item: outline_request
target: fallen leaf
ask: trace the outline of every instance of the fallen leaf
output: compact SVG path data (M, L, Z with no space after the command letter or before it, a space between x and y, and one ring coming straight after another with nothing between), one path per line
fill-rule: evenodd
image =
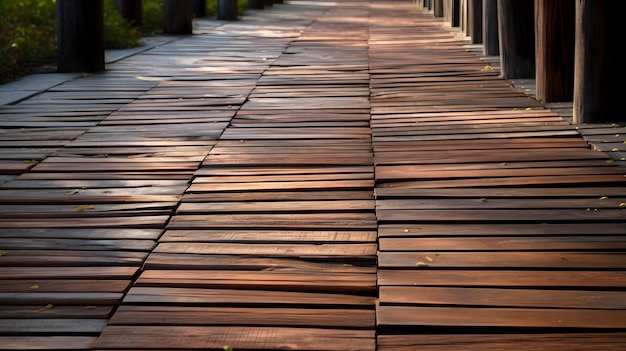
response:
M420 261L421 262L417 262L416 265L418 267L428 267L428 264Z
M34 160L24 160L23 163L29 165L36 164L37 162L37 161L33 159Z
M426 259L431 262L435 260L431 258L432 257L426 256L425 257Z
M8 251L6 251L0 250L0 256L4 256L8 254Z
M82 205L77 207L76 206L76 211L79 212L81 212L94 209L96 208L92 205Z
M603 196L598 199L600 200L606 200L609 198L607 196Z
M35 284L30 287L30 288L34 290L36 290L40 288L40 286L36 284Z
M223 350L226 351L234 351L234 348L231 346L223 346Z
M626 208L626 202L623 202L619 204L619 207L622 208Z

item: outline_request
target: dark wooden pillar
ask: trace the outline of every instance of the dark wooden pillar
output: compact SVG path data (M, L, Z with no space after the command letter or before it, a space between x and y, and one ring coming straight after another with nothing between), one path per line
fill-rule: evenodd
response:
M58 72L97 72L105 70L103 28L103 0L56 0L57 22L57 36Z
M545 102L572 101L573 95L575 21L575 0L535 0L536 24L536 84L537 98Z
M238 5L237 0L217 0L217 20L226 20L230 21L238 19Z
M432 0L433 2L433 13L434 17L444 17L444 0Z
M265 0L248 0L247 3L247 8L252 9L264 9L265 5Z
M143 13L142 8L142 0L115 0L115 4L118 10L122 15L126 19L132 23L133 25L141 28L142 24Z
M622 30L623 15L615 1L601 0L576 0L574 95L573 99L575 123L613 122L626 122L626 114L618 112L623 110L624 88L624 69L622 61L622 56L619 52L623 45Z
M468 19L469 33L468 33L471 38L471 44L479 44L483 42L483 0L468 0Z
M193 0L164 0L164 19L165 17L164 30L164 34L192 34L193 28Z
M498 0L498 15L501 69L502 75L506 78L512 79L523 78L535 78L535 47L534 0Z
M452 0L451 7L451 26L454 27L459 27L460 25L460 0Z
M467 4L467 0L459 0L459 26L463 34L467 35L469 34L468 29L468 19Z
M458 27L460 18L459 14L460 0L444 0L444 17L447 22L449 22L452 27Z
M207 3L206 5L206 0L193 0L193 13L195 17L199 18L206 17L207 14L206 9Z
M495 56L499 55L498 13L497 6L498 0L483 0L483 45L484 47L483 54L487 56Z

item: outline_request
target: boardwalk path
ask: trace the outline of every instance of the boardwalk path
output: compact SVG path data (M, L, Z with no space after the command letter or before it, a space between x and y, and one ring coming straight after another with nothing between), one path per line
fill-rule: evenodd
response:
M257 12L237 22L197 21L195 34L110 65L107 72L69 81L25 101L0 108L2 186L0 190L0 350L148 350L233 349L368 350L480 350L544 348L554 350L621 350L626 342L626 268L624 231L626 194L625 172L602 153L593 151L570 124L502 79L464 46L464 40L407 1L294 2Z

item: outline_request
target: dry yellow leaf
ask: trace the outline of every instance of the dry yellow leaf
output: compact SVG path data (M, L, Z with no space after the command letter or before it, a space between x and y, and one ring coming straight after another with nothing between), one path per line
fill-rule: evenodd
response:
M34 290L36 290L40 288L40 286L36 284L35 284L30 287L30 288Z
M81 212L94 209L96 208L92 205L82 205L77 207L76 206L76 211L79 212Z
M416 265L418 267L428 267L428 264L420 261L421 262L417 262Z
M606 200L609 198L607 196L603 196L598 199L600 200Z

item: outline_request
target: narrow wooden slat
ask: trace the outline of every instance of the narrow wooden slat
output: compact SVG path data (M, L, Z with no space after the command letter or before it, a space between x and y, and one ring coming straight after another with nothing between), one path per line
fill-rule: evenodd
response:
M569 309L517 309L491 308L487 309L465 308L389 306L380 306L377 313L378 325L391 326L424 325L452 327L503 327L526 328L624 328L626 317L626 310L591 310Z
M518 351L533 349L567 350L578 351L588 350L591 344L595 348L610 351L622 350L626 339L626 335L622 333L553 333L537 334L519 333L481 334L477 333L467 334L461 334L405 335L381 335L377 337L378 351L409 351L419 349L424 349L436 351L443 351L452 348L462 348L463 350L474 351L506 348L507 350Z
M498 307L515 307L569 309L594 309L623 310L626 304L624 297L625 292L615 291L554 290L520 289L456 288L392 286L380 286L380 298L387 305L455 306Z
M167 306L122 306L111 320L109 325L153 325L174 326L181 325L226 326L230 325L237 326L278 326L289 325L293 327L353 328L372 328L374 324L374 310L364 310L292 308L258 308L226 307L189 307Z
M146 348L163 349L182 348L195 349L199 348L212 349L220 349L227 345L237 350L279 349L287 347L293 350L324 350L333 351L338 349L360 351L375 350L374 331L362 330L364 331L333 329L335 330L309 328L235 327L212 327L172 326L168 327L148 326L129 327L125 326L108 326L94 346L94 349Z

